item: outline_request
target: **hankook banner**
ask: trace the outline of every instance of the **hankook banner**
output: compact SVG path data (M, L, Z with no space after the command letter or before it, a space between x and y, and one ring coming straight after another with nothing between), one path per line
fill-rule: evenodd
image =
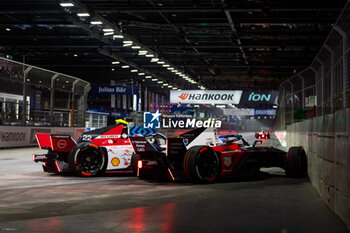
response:
M241 96L243 91L239 90L228 91L224 90L183 90L181 91L171 90L170 95L170 102L173 103L178 103L201 104L238 104L240 101Z

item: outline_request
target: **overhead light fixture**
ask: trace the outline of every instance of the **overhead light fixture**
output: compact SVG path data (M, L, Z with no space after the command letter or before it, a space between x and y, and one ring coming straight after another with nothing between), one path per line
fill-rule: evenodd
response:
M124 45L123 43L123 47L128 47L132 45L131 43L127 44L129 43L125 43Z
M158 79L154 78L155 79L150 79L153 81L158 81Z
M158 62L159 60L159 58L153 58L152 57L151 62Z
M276 109L279 107L276 105L271 106Z
M165 64L161 65L164 67L169 67L171 65Z
M113 66L115 64L120 64L120 62L118 61L112 61Z
M174 69L170 71L174 73L178 72L178 70Z
M100 21L91 21L90 24L95 25L100 25L103 23Z
M159 81L156 83L162 84L163 82L164 81Z
M88 13L77 13L77 16L82 17L88 17L91 15Z
M107 36L112 35L115 33L113 32L107 32L103 34L105 35L103 36Z
M120 35L113 35L113 39L117 39L115 38L120 39L124 38L124 36Z
M148 75L149 76L145 76L146 79L152 78L152 76Z
M170 84L165 83L162 85L167 86Z
M114 29L102 29L104 33L105 32L114 32Z
M129 68L131 66L126 65L124 65L120 67L124 68Z
M78 55L79 54L74 54L74 57L77 57Z
M146 57L154 57L154 55L152 54L147 54Z
M181 73L180 72L176 72L175 74L180 75Z
M161 64L165 64L165 62L163 61L159 61L156 63Z
M134 42L132 41L123 41L124 44L132 44Z
M136 69L132 69L131 72L138 72L138 70Z
M133 46L130 48L135 49L141 49L141 47L139 46Z
M173 88L173 86L172 85L168 85L168 88Z
M73 3L67 2L63 2L59 4L63 7L72 7L75 5Z
M110 70L115 71L115 69L113 68Z
M9 28L4 29L7 31L11 31L11 29Z
M142 76L146 74L144 73L138 73L138 75Z

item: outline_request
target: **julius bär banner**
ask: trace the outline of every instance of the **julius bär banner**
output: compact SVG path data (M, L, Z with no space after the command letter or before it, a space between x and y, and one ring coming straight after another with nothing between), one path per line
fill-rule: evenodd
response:
M240 100L242 94L242 90L225 91L227 90L183 90L181 91L171 90L170 95L170 102L173 103L179 103L202 104L238 104Z

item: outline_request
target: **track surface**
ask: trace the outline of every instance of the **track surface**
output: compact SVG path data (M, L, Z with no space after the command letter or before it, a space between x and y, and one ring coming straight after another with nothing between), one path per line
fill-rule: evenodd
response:
M94 178L87 178L52 175L42 172L41 165L31 162L31 154L41 152L34 148L25 148L21 149L0 149L0 232L48 232L52 233L67 232L219 232L279 232L283 233L292 232L348 232L345 226L336 215L329 210L307 179L290 179L285 177L282 169L266 169L270 174L258 179L242 180L227 180L209 185L196 185L189 183L160 183L140 180L136 177L117 175ZM272 135L272 139L264 141L264 145L280 146L278 140ZM246 133L246 137L251 143L254 139L254 134Z

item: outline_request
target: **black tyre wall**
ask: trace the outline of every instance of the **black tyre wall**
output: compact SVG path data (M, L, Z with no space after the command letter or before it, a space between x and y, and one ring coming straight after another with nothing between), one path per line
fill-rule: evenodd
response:
M305 151L303 147L290 147L288 151L288 157L286 163L286 175L289 177L302 177L307 175L307 159Z

